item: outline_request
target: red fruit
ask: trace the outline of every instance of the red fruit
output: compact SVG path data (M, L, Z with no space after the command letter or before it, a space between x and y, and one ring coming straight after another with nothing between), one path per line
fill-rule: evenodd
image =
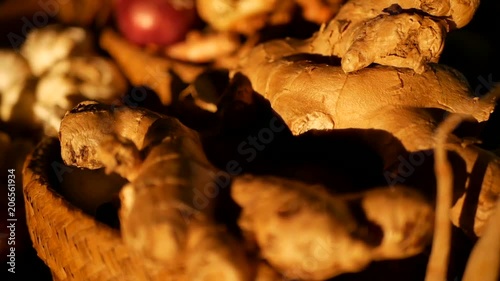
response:
M196 21L196 12L194 0L117 0L115 8L115 15L117 24L120 31L129 41L142 45L149 44L168 45L183 40L188 31L193 27Z

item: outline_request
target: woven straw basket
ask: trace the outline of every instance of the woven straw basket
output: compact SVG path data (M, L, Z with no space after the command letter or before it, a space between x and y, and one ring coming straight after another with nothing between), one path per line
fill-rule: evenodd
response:
M128 250L121 240L119 231L101 223L71 204L56 192L57 175L51 163L62 163L60 156L60 144L56 138L47 138L40 142L36 149L26 160L23 173L24 193L27 221L32 241L38 255L47 265L51 269L54 280L129 280L133 281L148 280L180 280L172 272L159 268L152 269L145 266L141 257Z

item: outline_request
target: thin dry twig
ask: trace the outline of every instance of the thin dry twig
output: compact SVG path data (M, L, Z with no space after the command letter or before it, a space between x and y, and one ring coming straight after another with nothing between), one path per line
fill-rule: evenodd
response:
M451 225L449 216L449 212L452 203L453 189L453 174L451 165L448 160L447 155L447 137L463 122L469 120L474 120L473 116L461 114L451 114L438 126L435 136L435 171L437 183L437 196L435 226L432 249L427 268L425 281L443 281L447 280L447 272L451 242ZM488 94L481 99L484 100L490 100L500 98L500 86L497 86ZM495 227L490 227L493 234L488 234L493 237L495 234L498 241L491 245L493 247L500 243L500 227L498 223ZM482 272L477 264L482 263L479 259L477 262L472 262L471 269L467 269L472 273L467 273L477 277L478 272ZM496 262L497 266L496 274L498 274L498 266L500 263L500 251L491 251L490 246L484 246L480 249L486 248L489 250L476 250L483 251L495 252L497 258ZM492 216L491 220L496 222L500 221L499 210L497 214ZM480 279L491 281L498 280L492 277L494 279ZM467 280L478 280L473 277ZM491 264L495 263L495 260L490 260ZM490 242L483 242L485 245ZM490 276L495 276L492 272ZM488 238L489 241L494 238ZM495 271L494 268L489 271ZM499 244L497 248L500 248Z
M457 128L459 124L466 120L474 120L472 116L461 114L451 114L438 126L435 136L435 162L434 166L437 183L437 195L435 225L431 255L428 263L425 281L443 281L447 280L447 272L451 242L451 222L449 216L449 211L452 205L453 181L453 171L447 157L447 148L446 150L448 136Z

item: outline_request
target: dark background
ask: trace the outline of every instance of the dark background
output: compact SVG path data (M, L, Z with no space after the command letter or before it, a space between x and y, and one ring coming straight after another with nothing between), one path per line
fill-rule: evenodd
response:
M444 51L441 58L441 63L454 67L466 76L474 94L481 96L491 90L496 82L500 82L499 52L500 48L499 40L500 34L500 1L490 0L483 0L472 22L462 29L451 32L447 37ZM13 48L7 34L14 33L21 36L24 24L22 19L24 15L30 20L32 14L40 10L36 0L12 0L23 8L15 13L10 13L0 10L0 48ZM30 240L25 240L27 246L23 253L18 253L16 280L51 280L49 271L37 257L35 252L30 246ZM500 147L500 110L497 110L483 130L482 138L484 147L491 149ZM2 5L8 1L0 1ZM26 228L17 231L27 231ZM3 270L1 276L7 271ZM52 17L51 22L56 21ZM0 277L1 281L5 279Z

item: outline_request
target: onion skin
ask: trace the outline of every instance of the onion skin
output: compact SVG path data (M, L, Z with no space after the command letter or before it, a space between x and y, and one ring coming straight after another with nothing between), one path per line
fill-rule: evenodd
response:
M183 40L188 31L195 25L197 18L194 0L116 0L114 9L116 22L119 30L127 40L139 45L146 45L153 44L166 46Z

